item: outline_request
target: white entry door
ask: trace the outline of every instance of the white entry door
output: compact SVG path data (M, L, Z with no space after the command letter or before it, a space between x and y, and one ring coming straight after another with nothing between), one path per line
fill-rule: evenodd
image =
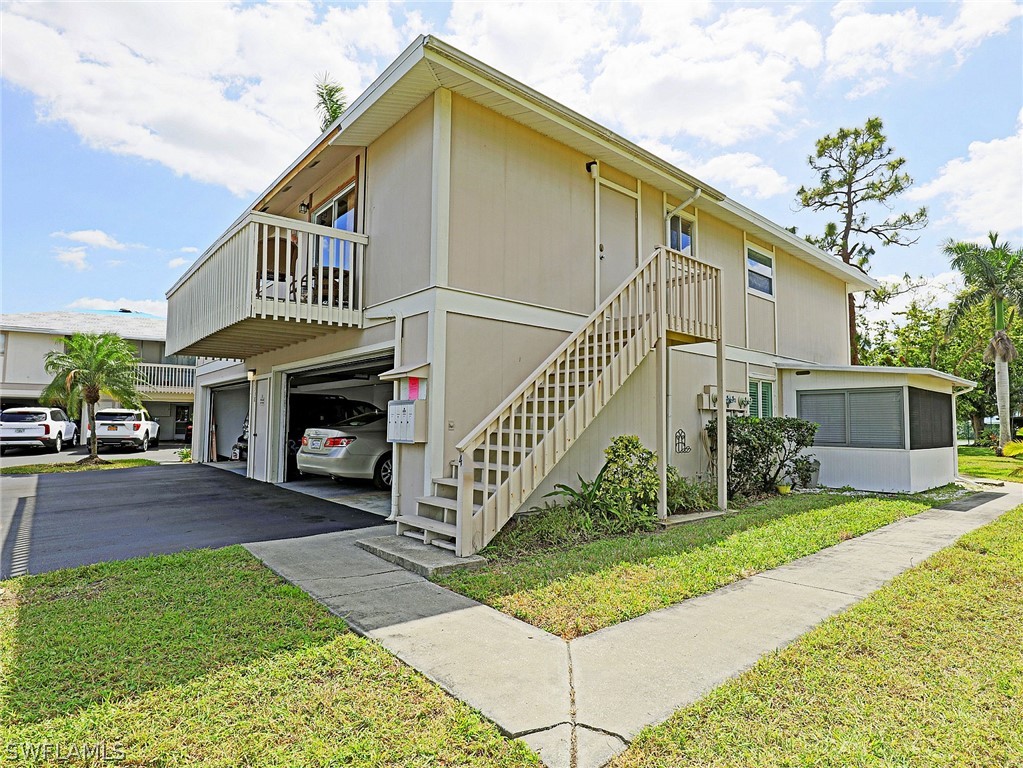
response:
M598 247L598 267L600 274L600 301L606 298L638 267L637 238L637 200L610 187L601 185L599 206L600 210L599 242Z
M269 433L270 429L269 408L270 381L269 377L256 378L251 411L248 445L248 474L251 478L262 481L268 480Z

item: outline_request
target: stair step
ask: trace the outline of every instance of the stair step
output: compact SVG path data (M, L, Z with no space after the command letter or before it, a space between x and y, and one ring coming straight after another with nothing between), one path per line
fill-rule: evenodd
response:
M457 489L460 484L459 478L440 478L432 480L436 484ZM474 481L473 485L474 491L484 491L491 493L496 492L497 486L493 484L485 484L479 481Z
M417 503L424 504L430 506L458 511L458 504L457 500L438 496L417 497Z
M399 515L395 520L400 524L414 527L425 531L429 531L443 535L455 537L457 533L457 527L456 525L418 515ZM404 534L409 535L413 538L420 538L420 536L415 536L415 532L403 531Z

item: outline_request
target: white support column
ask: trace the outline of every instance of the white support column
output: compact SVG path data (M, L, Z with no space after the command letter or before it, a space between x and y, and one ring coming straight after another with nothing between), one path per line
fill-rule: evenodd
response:
M664 520L668 517L667 500L667 485L668 445L669 433L667 421L668 417L667 400L668 348L663 327L661 333L657 340L655 348L657 371L657 391L656 395L657 411L657 446L659 486L657 510L658 519Z
M727 510L727 392L725 372L726 368L726 347L723 323L722 288L722 275L719 273L715 291L718 332L718 338L716 342L717 414L717 497L719 510Z
M431 284L443 286L448 285L448 255L450 220L450 191L451 181L452 93L443 87L434 91L432 164L433 170L431 195L432 199L431 236Z

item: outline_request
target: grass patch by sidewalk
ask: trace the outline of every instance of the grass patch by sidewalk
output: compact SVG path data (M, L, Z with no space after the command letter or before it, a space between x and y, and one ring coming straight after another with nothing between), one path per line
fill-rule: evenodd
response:
M147 459L120 459L98 464L62 463L47 464L43 463L14 466L0 467L0 475L17 475L61 473L101 470L107 470L159 465L159 462Z
M522 744L505 739L492 724L371 642L348 632L344 623L298 589L278 578L239 546L74 568L0 583L0 728L4 745L65 745L107 745L124 753L126 764L233 766L431 766L435 765L534 766L537 760ZM22 749L17 764L58 764L54 758L34 760Z
M993 449L989 448L966 446L959 446L958 451L958 464L960 473L976 477L1017 482L1023 483L1023 459L1017 458L996 456ZM1022 474L1012 474L1018 471Z
M783 650L764 658L752 669L661 724L646 730L613 764L614 768L770 766L838 766L919 768L1023 765L1023 542L1023 506L938 553L849 610L833 618Z
M567 547L529 551L515 532L509 534L510 544L499 541L482 553L491 559L484 569L448 573L436 579L440 584L560 636L569 639L663 608L820 550L930 508L949 496L947 491L911 496L852 496L835 493L796 494L775 497L723 516L655 533L615 537Z

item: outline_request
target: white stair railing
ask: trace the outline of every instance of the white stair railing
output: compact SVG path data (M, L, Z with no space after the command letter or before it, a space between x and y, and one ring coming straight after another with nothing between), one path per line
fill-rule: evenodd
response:
M453 550L462 557L483 548L514 515L655 346L656 341L669 333L692 340L716 339L719 327L717 297L718 269L661 246L594 311L581 328L572 334L458 445L457 478L436 480L434 485L456 486L455 499L435 496L418 499L419 510L416 516L398 516L398 530ZM440 519L429 516L440 512Z

